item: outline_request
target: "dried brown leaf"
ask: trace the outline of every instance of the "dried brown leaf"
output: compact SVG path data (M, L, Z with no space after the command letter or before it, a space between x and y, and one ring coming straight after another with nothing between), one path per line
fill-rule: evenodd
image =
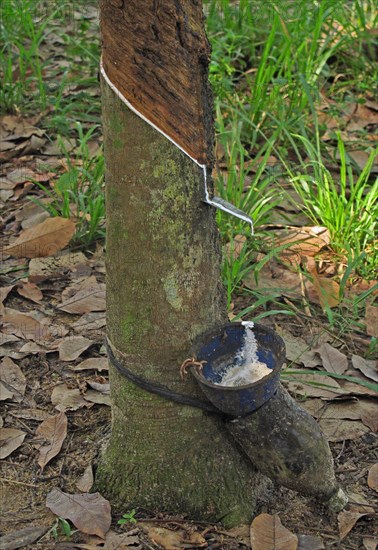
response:
M69 313L80 314L84 314L96 311L104 311L106 307L105 296L105 285L94 281L90 287L80 290L72 296L67 299L57 307L60 309Z
M363 540L364 549L367 550L377 550L378 544L378 538L368 537L364 537Z
M43 319L43 322L40 321L29 315L10 308L5 308L3 316L3 331L8 334L13 334L24 339L29 339L38 342L44 342L52 339L52 335L50 332L47 319Z
M330 377L319 374L297 374L295 369L290 368L290 380L285 379L283 381L286 387L293 393L305 396L312 397L334 398L345 393L338 382Z
M23 547L31 545L44 535L50 527L48 526L41 526L39 527L29 527L9 533L1 537L0 538L0 546L1 550L16 550Z
M118 534L113 531L109 531L106 536L105 540L105 544L102 550L123 550L128 547L141 544L141 542L138 536L127 533L122 534Z
M338 523L340 539L344 539L348 533L352 530L355 525L360 518L366 515L365 513L361 513L349 511L341 511L338 515Z
M376 463L369 469L368 478L368 486L375 491L378 492L378 463Z
M319 424L322 430L325 434L328 440L334 442L348 440L354 440L369 432L369 428L360 422L351 420L339 419L320 419Z
M165 550L175 550L179 549L184 548L184 532L181 530L177 531L173 531L169 529L162 527L157 527L152 524L143 523L143 527L147 532L148 536L152 542L156 544L161 546Z
M348 506L348 510L351 511L361 513L374 513L374 507L371 506L363 494L356 492L348 491L348 497L349 501Z
M342 353L328 343L325 343L315 351L320 355L323 365L326 371L331 373L342 374L348 369L348 361L347 356Z
M376 404L372 404L372 407L362 413L361 418L362 422L367 426L368 426L373 433L377 433L378 431L378 417Z
M0 428L0 459L4 459L21 446L24 440L26 433L20 430L11 428Z
M13 396L13 392L8 389L1 381L0 384L0 401L11 400Z
M67 426L68 422L65 414L62 412L56 416L50 417L42 422L36 431L36 436L45 440L47 440L47 442L39 447L39 452L38 465L43 469L54 457L58 455L60 451L67 434Z
M17 337L17 336L10 334L5 334L4 332L0 332L0 346L2 346L8 343L13 342L20 342L20 338Z
M111 406L111 399L109 394L105 394L97 391L95 390L87 390L83 396L89 403Z
M234 258L232 259L237 259L240 255L244 245L246 241L246 237L243 235L236 235L234 238L233 242L229 242L225 245L225 249L228 260L229 259Z
M76 486L81 492L88 493L92 487L94 482L94 478L93 473L92 466L90 463L85 470L82 476L80 477L76 483Z
M98 392L104 393L105 394L109 394L110 392L110 384L108 383L101 383L89 381L87 382L89 386Z
M87 401L82 396L79 389L69 389L64 383L58 385L54 387L51 397L51 400L56 409L62 412L69 410L76 410L82 407L89 405Z
M377 369L378 365L378 361L372 360L367 360L361 357L356 355L352 355L352 363L354 367L359 370L368 378L378 383L378 371Z
M261 514L253 520L251 527L251 546L252 550L297 550L298 546L298 539L296 535L292 533L282 525L281 521L278 515Z
M365 167L369 158L369 153L365 150L357 150L353 151L348 151L348 155L352 158L362 171Z
M12 414L13 417L24 419L39 421L41 422L45 420L50 416L48 412L44 410L38 409L33 409L29 408L27 409L23 409L15 410Z
M72 328L77 332L84 332L92 330L100 329L106 325L106 316L104 312L91 312L82 316L79 320L72 324Z
M26 379L20 367L16 364L8 357L4 357L0 364L0 381L1 385L6 391L5 393L11 392L11 397L7 397L6 399L11 399L19 403L22 402L25 393L26 387ZM4 399L3 397L0 397L0 401ZM3 392L0 393L3 395Z
M374 338L378 338L378 306L373 305L369 303L366 307L365 316L366 328L366 332L369 336L373 336Z
M325 227L319 226L308 227L304 226L299 228L295 227L275 232L278 237L274 242L275 246L292 245L280 252L279 257L283 260L296 267L300 265L303 257L313 257L325 246L329 244L330 240L329 232Z
M344 394L348 394L358 396L367 396L376 397L376 391L375 391L360 384L352 382L345 380L340 380L340 385L344 393ZM364 379L363 375L361 375L361 379ZM348 376L349 371L345 372Z
M16 285L8 285L10 286L1 287L0 290L0 307L2 306L8 295L12 290L15 286Z
M98 493L88 494L67 494L56 488L47 495L46 506L56 515L65 519L71 520L76 527L84 533L97 535L102 538L104 538L111 525L111 507L109 502Z
M95 370L101 371L106 370L108 370L108 361L106 357L100 357L96 358L90 358L86 359L77 365L71 367L73 371Z
M74 266L83 263L87 263L87 259L84 254L80 252L76 253L72 253L67 251L57 256L51 256L43 258L33 258L29 263L29 281L32 281L36 283L40 282L46 279L50 279L56 277L64 277L67 272L71 272Z
M68 244L75 232L75 223L70 219L58 217L49 218L37 225L29 229L24 230L20 235L17 240L5 249L5 252L15 257L22 257L31 258L52 256L64 248Z
M82 336L71 336L61 342L58 347L59 353L59 359L63 361L72 361L78 358L89 346L93 344L92 341Z
M43 297L42 291L38 288L36 284L31 282L25 282L19 287L17 289L18 294L29 299L30 300L37 303L41 301Z
M340 286L337 282L332 279L325 277L319 276L315 271L311 271L311 275L313 276L313 284L319 299L320 304L323 309L336 307L340 302Z
M376 405L372 402L353 399L340 401L326 402L320 399L308 399L300 405L302 406L313 416L317 419L339 419L360 420L365 413L376 411Z
M289 361L298 363L299 362L303 362L302 358L308 351L309 347L307 343L303 338L294 336L287 330L281 327L277 327L277 331L284 340L286 349L286 359ZM320 363L320 361L317 362Z

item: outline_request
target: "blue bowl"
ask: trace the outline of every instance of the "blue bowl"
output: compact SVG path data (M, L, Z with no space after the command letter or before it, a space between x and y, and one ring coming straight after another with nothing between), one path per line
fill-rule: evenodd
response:
M192 373L206 396L218 409L227 414L235 417L244 416L257 409L273 396L277 389L279 382L281 368L285 358L285 345L283 340L274 330L259 324L254 324L252 329L256 338L258 360L266 364L271 372L256 382L240 386L220 386L221 379L227 367L235 363L235 358L243 347L247 328L246 324L236 322L225 325L217 330L204 334L195 343L192 350L198 361L207 361L201 370L191 369Z

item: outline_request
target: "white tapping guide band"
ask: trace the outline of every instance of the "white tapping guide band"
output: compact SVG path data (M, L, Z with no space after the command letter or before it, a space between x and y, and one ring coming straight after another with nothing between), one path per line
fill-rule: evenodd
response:
M123 103L138 116L161 134L163 135L177 147L202 169L204 178L205 197L204 202L228 213L250 224L251 228L251 234L253 235L254 231L252 218L242 211L220 197L210 197L207 185L207 169L206 165L200 163L190 155L168 135L136 109L122 94L111 81L106 73L101 58L100 65L100 72L107 84Z

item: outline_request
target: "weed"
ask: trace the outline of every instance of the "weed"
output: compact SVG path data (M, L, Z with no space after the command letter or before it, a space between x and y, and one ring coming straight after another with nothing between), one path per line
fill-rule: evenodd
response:
M123 514L121 519L116 522L120 525L124 525L128 523L134 524L137 523L137 519L135 518L136 510L134 509L130 510L132 511Z
M46 203L33 199L53 216L61 216L67 218L74 218L76 222L76 232L71 244L87 247L96 240L105 236L105 230L103 226L105 212L103 188L104 184L104 159L101 153L91 158L89 151L88 142L97 128L93 127L85 133L81 124L76 122L79 144L73 160L61 141L61 147L65 155L67 166L67 171L59 176L51 190L39 182L35 182L46 194L51 200Z
M52 535L55 540L59 538L60 535L63 535L68 541L72 537L73 533L72 527L68 521L61 517L57 517L57 518L51 530Z
M352 376L317 370L307 369L302 370L298 369L294 370L288 368L283 370L282 374L283 380L290 380L294 381L297 380L294 375L318 375L331 378L343 380L357 384L376 392L378 391L378 384ZM310 380L306 383L311 385L323 387L332 389L332 386L326 383L326 377L324 383L315 382Z
M285 165L292 185L302 201L305 214L316 224L324 225L329 230L331 238L330 245L336 253L344 255L348 250L353 252L355 258L365 258L365 265L359 265L360 272L368 279L372 276L371 266L377 265L378 257L378 250L375 245L376 231L378 224L378 177L371 184L371 170L378 150L372 150L364 168L357 177L354 172L351 160L346 153L344 143L338 133L338 149L340 160L340 168L339 177L336 181L330 170L325 166L319 146L313 145L307 137L298 135L294 136L303 146L307 154L308 161L302 161L301 166L294 172L286 162Z

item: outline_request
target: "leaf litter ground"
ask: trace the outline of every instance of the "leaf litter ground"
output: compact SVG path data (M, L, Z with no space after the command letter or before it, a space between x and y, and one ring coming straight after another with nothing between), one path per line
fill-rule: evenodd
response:
M97 459L110 433L110 408L107 365L103 341L105 332L104 257L101 245L85 253L65 248L72 223L61 241L55 238L61 231L61 218L50 218L30 197L46 200L36 182L51 184L56 173L40 169L41 165L64 166L58 142L48 141L42 115L27 117L6 114L0 121L2 129L1 158L3 162L1 199L5 203L1 222L4 236L0 294L2 319L0 347L1 464L2 535L9 539L0 539L3 548L73 549L78 548L203 548L228 550L252 547L257 550L274 540L284 548L337 548L354 550L375 548L374 526L378 509L377 488L377 410L373 400L374 392L368 387L346 379L329 378L320 373L332 372L373 384L376 373L374 364L363 359L369 337L363 334L351 334L347 343L329 334L318 319L299 315L289 319L278 315L264 320L283 336L287 345L287 361L291 374L286 374L285 383L289 390L318 421L330 440L338 479L350 496L349 507L336 518L316 502L279 487L273 489L269 503L261 506L252 525L226 531L219 525L210 525L159 511L137 510L134 518L120 527L116 522L127 510L111 510L112 528L103 519L109 511L101 496L89 497ZM303 255L310 260L328 238L320 228L286 228L278 237L278 244L299 240L304 232L304 243L295 245L282 254L286 267L269 262L261 279L276 290L281 281L283 299L292 300L302 295L303 287L293 271ZM94 515L99 515L94 532L83 516L79 522L74 510L65 511L67 496ZM307 292L314 302L332 298L321 277L315 277ZM58 539L54 538L55 513L73 521L72 535L68 542L57 526ZM352 115L350 131L370 114L359 115L357 111ZM373 304L367 334L377 329L373 319L377 309ZM249 306L244 297L235 300L235 312ZM75 146L66 139L66 151ZM332 261L324 264L332 271ZM253 287L252 278L244 284ZM91 147L98 147L101 137Z
M85 533L85 526L73 534L70 542L53 539L51 530L56 518L46 506L46 495L55 495L58 488L66 494L80 496L80 487L88 492L91 486L91 472L110 431L109 391L106 360L103 341L105 331L104 260L102 247L98 245L91 253L73 252L66 248L52 257L16 258L5 252L1 278L3 319L0 352L2 357L1 374L2 438L1 442L2 472L3 533L17 538L25 527L36 526L27 536L42 536L29 548L80 548L80 543L92 548L103 548L100 538ZM258 512L275 516L294 534L320 538L325 548L360 549L364 537L369 544L378 507L376 495L376 443L377 417L372 390L360 384L312 374L316 384L308 383L309 377L301 374L306 368L320 372L331 371L374 383L374 362L362 359L363 344L354 345L353 356L347 354L345 346L312 320L275 316L267 321L286 339L287 359L293 376L286 376L285 384L319 422L331 442L337 475L341 483L350 492L351 502L347 511L335 517L315 502L278 487L274 489L272 501ZM188 519L145 510L137 510L137 524L127 524L120 529L116 522L125 510L112 510L113 527L107 548L125 531L129 533L122 543L125 548L241 548L250 546L249 526L226 532L220 525L195 524ZM24 230L16 219L29 200L27 195L13 202L6 201L4 221L5 245ZM35 159L21 159L17 165L36 172ZM4 173L14 168L12 164L4 164ZM278 520L270 519L267 524L275 526Z

